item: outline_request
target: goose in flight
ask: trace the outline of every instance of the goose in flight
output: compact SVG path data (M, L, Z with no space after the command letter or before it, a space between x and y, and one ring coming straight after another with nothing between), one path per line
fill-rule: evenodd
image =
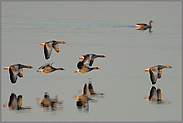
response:
M15 110L29 109L33 109L29 106L27 107L22 107L22 102L23 96L21 95L18 96L18 99L15 93L11 93L9 100L10 101L6 104L3 104L3 107L5 107Z
M53 40L51 41L50 41L43 43L39 44L43 46L44 46L44 51L45 59L49 59L51 55L52 51L52 48L54 48L54 49L58 54L59 51L58 44L66 44L66 42L64 41L57 41Z
M18 76L21 77L23 77L23 68L30 68L28 69L34 68L32 66L28 66L20 64L13 64L13 65L6 67L4 67L4 70L9 70L10 77L11 83L14 83L12 84L16 83Z
M89 67L90 62L91 58L91 55L89 55L85 56L85 58L81 61L79 61L77 65L78 69L75 71L73 72L76 73L86 73L93 70L99 69L101 68L95 67Z
M84 55L78 59L83 59L84 60L88 58L90 59L88 66L89 64L90 68L93 64L95 59L99 57L101 58L105 58L106 56L105 55L101 55L91 54L86 54Z
M174 67L163 65L157 65L155 66L154 66L144 70L144 71L149 72L150 76L150 81L151 79L152 84L156 84L157 80L157 78L160 79L162 75L162 69L165 68L172 68Z
M154 23L154 21L150 20L149 23L149 25L148 25L144 23L139 23L135 25L137 30L145 30L149 28L149 29L152 28L151 22L152 23Z
M56 68L52 67L53 62L49 62L51 63L48 63L44 65L42 65L42 66L38 68L37 72L48 73L52 72L56 70L66 70L63 68Z

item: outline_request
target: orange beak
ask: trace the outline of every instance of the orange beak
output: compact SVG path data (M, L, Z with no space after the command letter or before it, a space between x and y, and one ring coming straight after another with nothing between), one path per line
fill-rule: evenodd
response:
M40 45L44 46L44 43L40 44Z
M39 70L37 70L37 72L42 72Z
M63 42L63 44L66 44L66 42Z
M150 70L146 69L143 71L147 72Z
M74 73L78 73L78 71L74 71Z
M4 68L4 70L9 70L9 68Z
M169 67L172 68L174 67Z
M32 66L29 68L34 68Z

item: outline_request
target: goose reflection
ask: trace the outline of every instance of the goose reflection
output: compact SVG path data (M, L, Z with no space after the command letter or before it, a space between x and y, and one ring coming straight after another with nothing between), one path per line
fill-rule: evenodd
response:
M159 87L157 90L155 86L152 86L149 93L149 97L145 97L144 99L145 99L152 102L156 102L158 104L170 104L170 102L168 101L163 101L161 97L161 90Z
M62 105L63 104L61 100L60 102L58 99L58 97L56 94L55 98L50 98L50 95L49 97L48 92L45 92L44 97L42 98L36 98L37 102L39 105L41 107L46 110L50 110L48 109L55 110L59 110L63 108Z
M24 96L20 95L19 94L18 99L15 93L11 93L11 94L9 98L9 102L5 104L3 104L3 107L5 107L9 108L13 110L20 110L29 109L33 109L29 106L25 107L22 107L22 103L23 97Z
M74 95L74 98L77 99L76 105L79 110L82 110L83 107L85 110L85 111L89 111L89 101L92 101L93 103L97 101L96 99L92 99L90 96L89 88L88 87L86 83L85 82L82 95L78 96Z
M98 96L103 97L105 93L102 93L94 91L94 88L91 82L91 78L89 78L89 80L88 87L86 83L85 84L85 88L89 88L86 90L88 90L88 94L87 92L88 96ZM79 94L81 94L86 93L86 91L85 93L86 89L83 89L83 91L79 90Z

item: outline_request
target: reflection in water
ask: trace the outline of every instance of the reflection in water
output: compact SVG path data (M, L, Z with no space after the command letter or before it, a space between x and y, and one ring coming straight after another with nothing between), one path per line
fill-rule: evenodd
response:
M157 90L155 86L152 86L150 92L149 93L149 97L145 97L144 99L145 99L152 102L156 102L158 104L166 104L164 105L169 104L171 103L168 101L163 101L161 98L161 90L159 87Z
M25 107L22 107L22 103L23 97L24 96L20 95L19 94L18 99L15 93L11 93L9 100L9 102L5 104L3 104L3 107L5 107L9 108L13 110L20 110L29 109L33 109L29 106Z
M53 111L57 110L61 110L63 108L62 105L63 104L61 100L60 102L58 99L58 97L56 94L55 98L50 98L50 97L46 91L43 98L36 98L37 102L40 107L42 107L42 109L47 111L51 110L55 110Z
M73 97L77 99L76 105L79 110L82 111L82 108L86 109L83 111L89 111L89 103L90 101L94 103L95 102L98 100L90 98L93 96L98 96L96 95L102 96L105 94L103 93L94 92L94 91L91 81L89 81L88 87L86 83L84 85L83 91L79 91L80 94L83 94L79 96L75 96Z

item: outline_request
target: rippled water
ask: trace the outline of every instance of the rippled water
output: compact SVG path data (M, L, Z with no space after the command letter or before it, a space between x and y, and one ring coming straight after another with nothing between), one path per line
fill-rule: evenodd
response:
M14 111L1 107L1 121L30 121L34 122L43 121L76 121L141 121L177 121L181 122L182 97L181 92L181 47L181 7L180 2L142 2L138 3L134 2L2 2L2 38L1 42L2 60L1 64L2 68L15 63L20 63L33 66L33 69L24 69L24 78L18 78L18 82L14 85L10 83L8 71L1 70L1 104L8 102L9 97L12 92L23 95L23 106L31 106L33 110L21 111ZM164 64L173 66L173 69L164 69L162 78L157 81L156 88L161 88L162 92L162 100L170 101L169 105L163 105L146 101L144 97L149 96L149 92L152 86L149 78L149 74L144 72L144 69L157 64ZM76 101L73 96L78 95L78 90L83 88L84 84L88 82L90 76L95 90L106 94L102 97L92 97L98 101L94 103L90 102L88 112L78 110L76 106ZM74 74L79 57L87 53L94 53L107 55L105 59L100 58L96 59L93 66L97 66L101 69L84 74ZM41 109L36 102L36 98L41 98L46 91L53 97L57 94L59 99L63 101L63 109L59 111L46 111ZM60 51L58 54L54 50L49 60L45 60L43 54L43 47L39 44L53 39L66 41L67 45L59 45ZM53 67L63 67L66 71L56 71L50 74L36 73L37 70L42 64L54 61ZM151 18L154 22L151 34L148 30L143 31L135 30L135 23L142 22L148 23ZM137 5L141 7L136 8Z

